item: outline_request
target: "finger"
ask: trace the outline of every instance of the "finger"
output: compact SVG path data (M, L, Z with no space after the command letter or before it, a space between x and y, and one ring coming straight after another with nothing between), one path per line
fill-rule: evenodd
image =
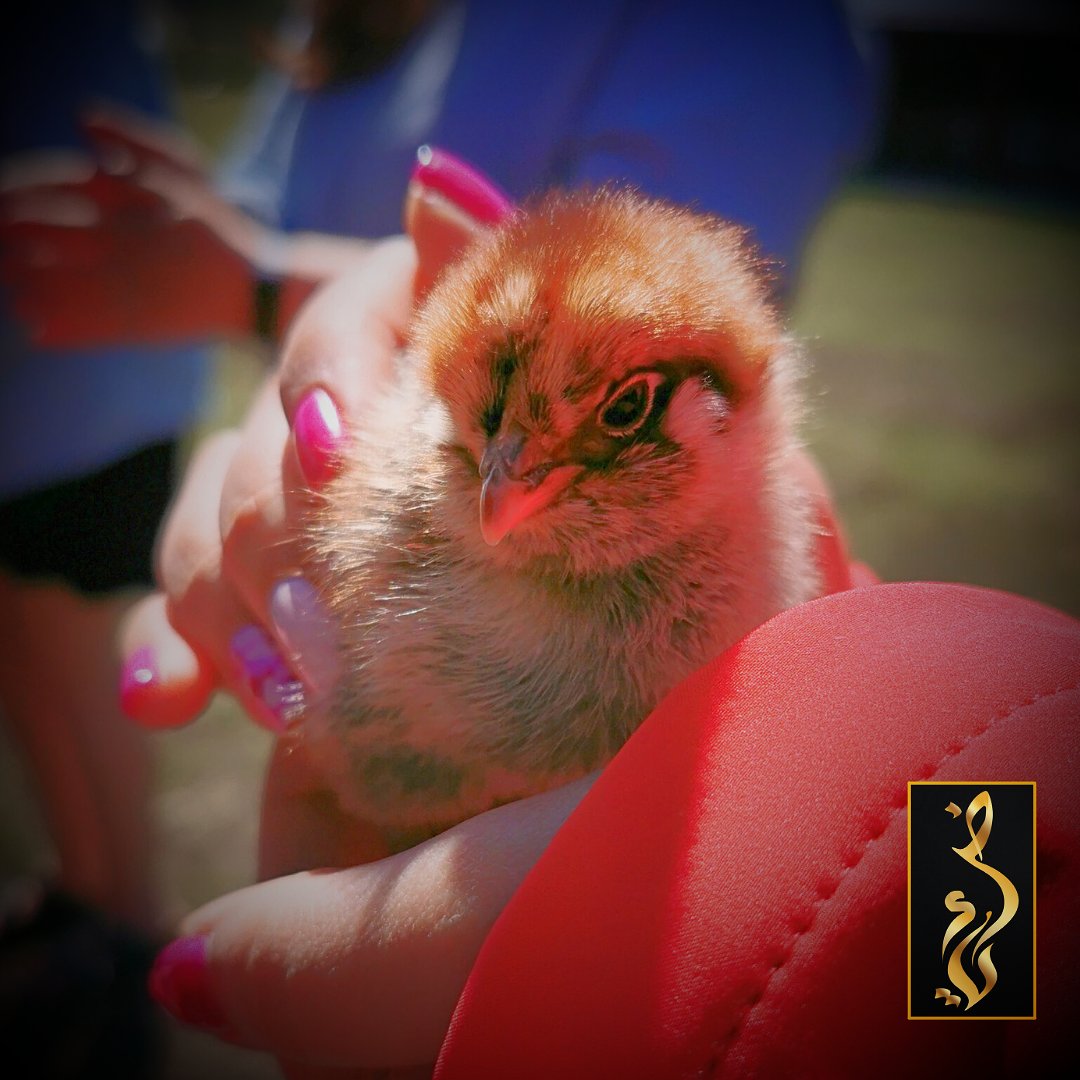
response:
M312 390L320 386L330 394L341 417L351 420L362 415L374 389L387 375L402 342L412 310L416 252L410 241L400 236L373 246L368 258L355 270L336 278L319 290L295 319L283 346L281 365L281 395L287 418L292 421L300 402Z
M76 186L89 180L96 170L95 162L87 154L66 150L35 150L7 157L0 164L0 196L22 189L40 186L67 185Z
M417 292L423 294L432 285L446 265L455 260L480 233L500 223L514 212L513 202L491 180L458 158L436 148L424 146L419 149L407 192L404 213L406 231L412 237L418 252Z
M417 278L427 283L480 231L512 213L511 201L481 174L444 152L423 148L406 197L406 219L418 242L415 246L397 239L376 246L359 269L343 275L319 291L294 322L283 348L281 384L283 404L294 430L301 474L316 487L334 473L334 457L340 457L351 427L362 421L366 404L391 371L412 312ZM418 275L417 248L423 261Z
M165 596L156 592L136 604L126 617L120 632L120 644L124 660L120 683L120 704L126 715L144 726L156 728L174 727L188 723L202 712L219 681L219 676L213 665L180 636L168 621Z
M281 399L292 430L291 450L284 463L287 492L321 488L338 471L347 454L353 431L359 430L379 387L387 381L399 352L411 311L416 260L414 246L403 236L374 245L358 268L335 279L316 292L293 322L283 347L280 369Z
M289 435L276 381L271 378L260 390L237 442L222 483L219 517L224 572L247 606L261 622L269 622L268 606L271 587L275 581L300 573L299 519L287 520L282 475L282 462Z
M86 170L82 165L65 170L58 165L47 178L44 174L32 183L13 182L0 193L0 215L10 220L29 219L51 220L56 214L48 212L52 201L61 200L64 204L77 206L77 217L71 224L84 225L84 219L92 215L90 225L122 212L152 213L162 208L161 194L131 178L114 176L97 169Z
M157 578L166 597L166 613L171 626L216 670L219 681L230 689L256 721L276 733L284 729L302 703L297 700L300 685L223 570L219 512L224 480L240 442L238 432L226 432L208 439L192 459L174 505L167 518L157 556Z
M109 171L124 173L151 164L160 164L193 174L205 172L203 158L198 146L178 128L112 102L103 102L97 104L84 115L82 125L84 131L104 158Z
M173 1012L291 1062L340 1067L403 1067L434 1061L465 980L491 924L589 785L586 779L550 793L505 806L468 821L415 848L376 863L337 872L303 873L262 883L215 901L185 920L186 938L165 950L155 968L153 983L157 997Z
M239 431L227 430L212 435L203 441L191 457L175 500L169 512L156 554L156 574L159 585L187 623L187 597L202 581L218 579L221 569L221 547L218 512L224 480L240 441ZM190 622L211 626L220 620L219 614L198 604L190 606ZM229 608L227 626L232 626L235 608Z
M259 623L269 629L290 670L305 683L308 698L322 696L336 683L339 671L337 639L333 622L304 573L302 527L312 508L312 494L304 485L288 447L289 433L275 380L268 380L253 406L224 479L219 515L223 574Z
M144 197L158 202L172 220L203 227L216 243L226 248L247 267L249 275L267 238L277 235L243 211L222 198L204 176L180 172L171 168L150 166L137 172L132 184L143 191Z
M93 200L106 214L133 213L162 213L162 200L159 194L139 183L137 178L112 175L99 169L86 183L80 186L77 190Z

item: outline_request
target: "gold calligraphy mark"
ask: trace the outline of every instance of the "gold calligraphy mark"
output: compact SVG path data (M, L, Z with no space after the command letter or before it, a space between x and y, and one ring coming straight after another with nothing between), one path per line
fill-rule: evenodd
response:
M960 997L951 993L947 988L938 988L935 992L935 999L939 999L944 998L946 1006L954 1005L959 1006L961 1001Z
M953 848L954 852L975 868L991 877L1002 893L1002 912L992 923L993 911L988 911L982 923L956 943L949 957L947 969L949 980L967 999L966 1011L988 994L996 984L998 975L992 960L990 940L1014 918L1019 906L1018 892L1010 880L1000 871L984 862L983 853L993 824L993 808L989 793L984 790L972 799L964 815L971 842L963 848ZM947 910L956 914L945 933L942 945L942 958L951 941L957 938L976 918L975 906L966 900L961 889L947 893L944 902ZM983 988L979 989L964 964L964 955L970 946L969 963L973 971L976 966L983 977ZM959 999L944 988L937 988L935 999L944 998L946 1006L959 1003ZM955 818L961 813L955 803L945 808ZM977 832L974 827L975 818L981 811L984 817Z

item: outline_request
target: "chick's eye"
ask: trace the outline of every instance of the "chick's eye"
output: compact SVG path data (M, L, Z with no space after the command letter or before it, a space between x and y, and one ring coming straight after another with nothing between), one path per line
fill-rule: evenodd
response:
M599 424L611 434L621 436L632 434L644 423L652 407L658 376L643 375L634 378L622 386L601 405L598 415Z

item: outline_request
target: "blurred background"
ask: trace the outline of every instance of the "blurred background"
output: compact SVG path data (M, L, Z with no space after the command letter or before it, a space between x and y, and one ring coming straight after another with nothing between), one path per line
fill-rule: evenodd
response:
M886 580L948 580L1013 591L1080 615L1080 293L1080 134L1071 86L1080 42L1071 5L943 0L851 0L848 9L885 74L870 151L820 220L791 298L791 325L813 357L806 437L830 479L852 552ZM158 873L166 910L173 917L252 879L260 776L270 742L227 701L221 700L193 727L156 736L157 764L153 810L159 832ZM266 0L220 3L188 0L167 11L167 54L180 117L212 154L221 151L233 131L256 69L253 30L272 30L285 5ZM49 847L13 753L0 759L3 868L41 868ZM200 431L236 421L264 370L265 356L231 346L220 349ZM264 1060L185 1033L170 1058L171 1075L259 1076L269 1068Z

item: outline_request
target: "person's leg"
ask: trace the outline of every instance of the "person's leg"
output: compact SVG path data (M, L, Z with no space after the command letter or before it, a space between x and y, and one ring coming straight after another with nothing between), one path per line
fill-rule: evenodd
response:
M154 911L148 861L150 824L147 806L150 763L147 738L121 714L117 701L116 626L134 593L86 597L61 584L24 582L0 571L0 608L5 614L4 644L0 651L0 708L26 758L59 859L59 886L111 914L149 930Z

